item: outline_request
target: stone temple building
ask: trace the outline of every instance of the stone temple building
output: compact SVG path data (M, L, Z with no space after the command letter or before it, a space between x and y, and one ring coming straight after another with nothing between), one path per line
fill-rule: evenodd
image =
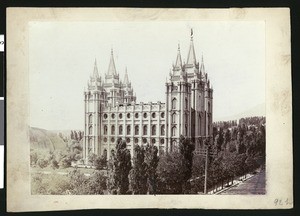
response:
M135 144L143 145L141 144L151 143L157 146L160 151L172 151L177 145L179 141L180 135L190 138L196 144L196 154L202 148L204 140L212 140L212 126L213 90L204 67L203 56L200 63L197 61L193 42L193 36L191 36L189 49L186 62L182 62L180 47L178 47L176 62L172 67L169 75L169 79L161 90L165 92L165 102L137 103L137 99L132 86L126 68L124 80L121 80L115 66L113 51L111 51L111 56L107 72L104 78L100 77L98 72L96 59L92 75L88 81L87 87L84 93L84 107L85 117L83 151L83 157L86 164L88 160L88 156L92 153L99 155L106 154L109 158L111 153L115 148L117 139L120 137L127 142L127 148L131 150L131 155L133 155L133 149Z

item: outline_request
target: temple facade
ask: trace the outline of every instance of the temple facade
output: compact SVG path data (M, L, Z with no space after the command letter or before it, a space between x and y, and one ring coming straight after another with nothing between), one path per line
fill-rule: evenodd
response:
M157 146L160 151L171 151L175 149L178 144L181 135L191 139L196 144L196 154L202 148L204 140L212 140L213 96L213 90L204 67L203 56L201 62L197 61L193 40L193 36L191 36L189 49L186 62L182 62L180 47L178 46L176 61L172 67L165 85L162 89L165 93L166 101L162 102L138 103L126 69L124 79L121 80L115 66L113 51L111 51L111 55L108 70L104 78L99 76L96 60L95 61L93 72L88 81L86 90L84 92L84 107L85 117L83 149L83 156L85 163L88 163L88 158L91 153L98 155L106 154L109 158L111 153L115 148L117 139L120 137L127 142L127 146L133 156L133 151L134 145L151 143Z

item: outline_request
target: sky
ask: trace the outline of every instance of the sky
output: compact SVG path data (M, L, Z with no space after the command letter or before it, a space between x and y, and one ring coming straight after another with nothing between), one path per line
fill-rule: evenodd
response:
M131 83L137 96L137 102L165 102L165 83L177 55L177 49L179 43L183 61L186 61L190 42L190 33L192 27L196 58L200 61L203 56L206 71L214 90L213 97L213 119L217 120L243 112L265 102L265 26L263 21L231 21L165 22L151 21L147 22L29 22L29 46L30 126L53 130L83 129L84 123L84 98L83 93L90 75L92 74L95 60L97 58L98 71L103 78L108 69L111 48L113 49L117 71L123 81L126 66Z

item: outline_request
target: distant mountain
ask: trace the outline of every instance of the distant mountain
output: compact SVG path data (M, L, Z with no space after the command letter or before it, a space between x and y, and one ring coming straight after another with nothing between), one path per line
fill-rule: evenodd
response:
M66 149L67 145L62 138L57 135L59 133L56 133L43 129L32 127L31 126L29 130L30 142L30 147L33 149L55 150L62 149L60 150Z
M215 122L220 121L237 120L241 118L248 117L261 116L265 116L265 103L261 103L263 104L259 104L241 113L234 115L225 117L215 118L212 120Z

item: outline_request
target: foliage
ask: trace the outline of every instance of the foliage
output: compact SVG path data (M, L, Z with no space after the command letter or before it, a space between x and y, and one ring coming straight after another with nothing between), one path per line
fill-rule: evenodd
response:
M35 174L31 174L31 194L36 195L34 194L51 195L61 195L68 194L71 189L71 185L69 184L69 180L67 176L63 175L56 174L50 175L38 173L33 173Z
M195 155L193 158L192 177L190 180L191 186L191 193L194 194L198 192L203 192L204 190L204 183L205 165L205 157L201 155Z
M116 149L116 154L113 160L113 166L114 172L111 177L114 178L113 181L113 186L112 188L116 189L118 194L125 194L128 192L129 186L129 180L128 176L131 169L131 156L129 151L126 147L126 142L119 138L117 142Z
M87 183L88 190L87 188L88 192L87 194L104 194L104 191L107 190L107 183L106 185L107 178L104 174L97 170L90 176L90 178L88 180L88 185Z
M147 167L147 182L148 192L151 194L156 194L157 182L157 175L156 170L158 165L159 159L158 155L158 151L157 147L152 144L147 144L145 148L145 155L144 162L146 163Z
M37 152L31 149L30 154L30 164L32 165L36 165L38 160L38 156Z
M52 159L51 162L51 167L54 169L58 169L59 168L59 164L58 163L56 160L57 159Z
M48 166L49 161L42 158L39 158L37 161L37 163L40 168L44 168Z
M182 192L182 183L184 182L185 176L185 171L184 173L185 166L183 162L184 158L182 154L177 151L173 151L173 152L168 153L160 157L158 164L157 171L158 178L157 181L157 193L160 194L181 194Z
M139 146L140 145L135 145L134 149L133 166L131 170L129 175L130 177L130 184L133 194L146 194L147 192L147 165L144 161L145 156L145 152L144 148Z
M188 193L189 190L190 192L190 182L188 181L191 177L192 175L193 157L193 153L195 149L195 145L191 142L191 140L186 138L183 136L181 136L180 139L179 146L179 150L181 154L183 157L183 161L182 161L184 168L183 167L184 176L182 184L184 193Z
M97 156L96 159L95 159L93 164L94 164L96 170L102 170L106 168L107 166L107 159L106 155L101 155L103 156Z

